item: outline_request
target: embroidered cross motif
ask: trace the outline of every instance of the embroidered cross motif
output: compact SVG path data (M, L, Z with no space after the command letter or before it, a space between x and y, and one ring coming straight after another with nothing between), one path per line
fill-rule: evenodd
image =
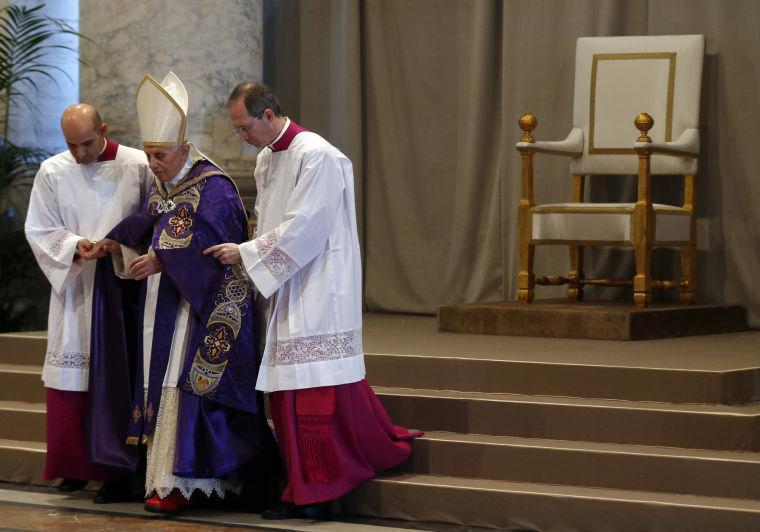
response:
M189 215L187 206L182 206L179 210L177 214L171 217L168 223L172 228L173 237L178 237L193 225L193 220Z
M153 417L154 412L153 410L152 403L146 407L145 415L146 421L151 422Z
M135 405L132 411L131 415L133 423L138 423L140 419L142 416L140 409L138 405Z
M230 350L231 346L228 337L226 329L224 327L220 327L204 338L204 342L207 347L206 351L208 355L212 360L217 358Z

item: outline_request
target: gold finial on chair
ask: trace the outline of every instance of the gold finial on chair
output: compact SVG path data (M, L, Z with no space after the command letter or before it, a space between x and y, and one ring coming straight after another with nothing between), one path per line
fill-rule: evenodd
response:
M526 113L520 117L518 123L523 133L521 138L521 142L529 142L531 143L535 141L535 139L531 133L535 129L537 125L537 118L531 113Z
M652 142L651 138L648 135L648 131L654 126L654 121L652 117L646 113L640 113L636 118L634 122L635 126L640 131L641 135L638 137L637 142Z

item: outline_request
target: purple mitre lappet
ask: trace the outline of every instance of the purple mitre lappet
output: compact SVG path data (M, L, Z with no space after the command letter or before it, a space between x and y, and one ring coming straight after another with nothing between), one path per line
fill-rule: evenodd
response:
M121 399L124 440L131 444L148 443L148 488L162 495L177 487L187 498L194 488L223 495L238 478L237 471L264 449L273 448L272 435L264 416L260 393L255 391L258 366L254 325L253 287L241 265L222 265L212 256L202 254L204 249L223 242L239 243L248 240L248 225L245 210L234 182L215 164L198 151L201 157L189 158L174 178L160 181L157 177L141 210L120 222L107 236L121 244L122 254L100 259L94 307L93 346L100 346L98 371L109 372L108 360L128 360L130 350L136 353L133 370L122 362L112 380L120 378L119 390L124 388L124 371L133 374L133 390L128 408ZM144 147L184 147L188 96L179 78L170 72L160 83L147 74L138 88L137 105ZM133 258L147 253L156 255L162 270L140 282L139 312L130 317L126 298L113 297L124 292L120 285L137 283L116 278L129 276L128 265ZM94 401L115 402L107 388ZM169 460L168 473L150 461L153 454L155 463ZM173 459L164 457L166 441L172 448ZM174 479L165 484L160 483L161 475ZM149 485L153 474L157 484Z

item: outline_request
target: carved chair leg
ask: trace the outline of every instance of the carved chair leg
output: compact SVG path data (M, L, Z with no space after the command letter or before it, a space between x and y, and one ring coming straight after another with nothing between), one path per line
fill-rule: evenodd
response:
M646 147L635 148L639 161L639 167L637 185L637 200L634 212L632 229L636 266L636 274L633 280L634 302L636 307L646 307L650 304L652 287L651 268L652 245L655 235L654 226L655 218L652 204L651 185L651 151ZM652 142L647 132L655 125L652 117L645 113L640 113L633 122L641 134L638 138L637 142L648 143Z
M641 244L635 246L636 274L633 280L634 300L635 306L641 308L649 306L651 302L652 283L651 270L651 259L652 251L651 246Z
M681 282L686 284L680 291L680 301L685 304L693 305L696 301L696 270L695 266L696 260L696 246L689 246L681 249Z
M572 301L583 301L583 286L579 283L573 284L573 281L578 281L584 278L583 267L585 246L572 245L569 246L570 260L570 270L567 278L571 281L567 288L568 298Z
M523 303L530 303L534 298L535 277L533 269L535 250L535 246L528 243L520 243L520 271L518 275L518 300Z

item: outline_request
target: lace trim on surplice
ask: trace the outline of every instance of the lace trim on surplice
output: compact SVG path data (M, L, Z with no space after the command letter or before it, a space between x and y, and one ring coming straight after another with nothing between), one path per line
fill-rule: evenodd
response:
M68 231L63 231L58 235L48 249L48 253L51 255L56 256L60 254L64 242L74 234Z
M54 367L78 369L85 369L89 368L90 355L89 352L83 352L65 351L48 349L46 352L45 363L46 365Z
M255 239L258 254L264 265L273 277L279 282L283 282L290 278L299 268L297 263L286 253L276 246L278 236L275 229Z
M350 331L293 338L282 341L277 341L274 345L269 347L267 364L271 366L286 365L338 359L361 355L363 353L362 346L362 332L360 328Z

